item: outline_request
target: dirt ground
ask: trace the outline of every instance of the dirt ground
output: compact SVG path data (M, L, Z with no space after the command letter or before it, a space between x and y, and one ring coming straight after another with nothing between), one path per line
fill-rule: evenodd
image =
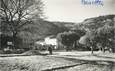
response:
M87 60L83 59L85 60L72 58L67 58L70 57L75 57L74 52L75 53L74 51L72 55L70 51L68 54L68 52L64 54L66 54L65 56L67 57L56 57L52 55L44 56L37 55L35 56L19 56L15 57L17 56L13 57L0 57L0 71L115 71L115 63L111 61L97 60L92 61L85 59ZM108 54L104 55L105 56L111 57L107 55L112 55L110 54L106 55ZM83 55L85 54L86 56L86 53L80 53ZM59 55L57 56L61 56L63 55ZM76 53L78 53L77 51ZM73 54L74 56L72 56ZM114 56L113 57L114 59Z

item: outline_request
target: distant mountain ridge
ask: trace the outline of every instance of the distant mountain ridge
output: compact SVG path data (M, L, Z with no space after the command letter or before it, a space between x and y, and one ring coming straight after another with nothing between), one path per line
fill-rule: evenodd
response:
M23 30L31 32L33 34L38 38L40 38L38 39L44 38L51 35L55 35L56 37L57 34L62 32L71 30L73 28L77 29L78 28L93 29L99 29L97 28L102 27L106 24L111 25L109 26L114 26L115 24L115 15L104 15L106 16L102 16L85 19L83 22L79 23L67 22L58 22L52 21L54 22L43 20L36 20L32 21L34 22L34 24L30 24L25 26L26 28Z
M115 15L104 15L106 16L102 16L90 18L84 20L81 24L84 25L85 28L94 29L98 29L96 28L103 27L105 25L114 26L115 24Z
M58 35L56 34L66 31L70 30L69 29L69 28L65 26L60 26L57 24L54 23L56 22L52 22L44 20L35 20L34 19L33 24L29 24L24 26L23 29L23 31L24 31L32 33L33 35L36 34L36 37L39 38L44 38L51 35ZM24 34L22 31L23 36ZM60 23L59 22L59 24L60 24Z

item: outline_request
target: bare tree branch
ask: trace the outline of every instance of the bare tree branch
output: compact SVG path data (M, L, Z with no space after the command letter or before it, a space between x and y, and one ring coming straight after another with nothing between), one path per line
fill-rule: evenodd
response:
M12 32L15 31L21 27L31 22L32 20L32 16L35 16L32 14L39 14L37 15L42 14L38 11L38 13L34 13L32 12L36 11L36 7L41 9L38 9L38 10L42 11L41 8L41 4L40 6L41 3L38 3L34 0L7 0L9 1L5 0L1 0L0 3L1 1L2 5L0 9L0 16L4 18L4 22L5 20L8 25L9 25ZM24 19L25 22L23 22ZM35 5L36 4L38 5Z

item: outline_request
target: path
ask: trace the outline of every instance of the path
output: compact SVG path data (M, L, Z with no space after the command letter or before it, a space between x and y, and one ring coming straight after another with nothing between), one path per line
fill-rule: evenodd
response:
M2 58L0 58L1 59L3 59L1 60L7 59L9 63L9 58L11 59L10 63L12 61L14 62L16 60L19 60L18 63L21 59L22 61L20 62L25 61L29 61L29 62L31 61L32 63L36 63L36 62L33 61L35 61L39 62L38 60L39 58L39 60L43 60L42 62L40 61L42 63L44 63L46 61L46 62L47 63L47 62L51 64L50 65L52 65L54 65L50 67L48 66L48 69L47 66L46 67L46 68L42 70L44 71L56 71L54 70L58 71L62 70L63 71L73 71L73 68L75 68L74 70L76 71L77 68L77 71L83 71L85 70L90 71L86 69L88 68L91 69L95 70L92 68L95 67L95 69L99 69L95 71L115 71L115 54L113 53L109 54L111 53L105 53L105 54L98 52L93 52L96 54L92 55L91 56L91 52L86 51L82 52L78 51L73 51L71 52L53 52L53 55L39 56L38 55L32 56L21 56L21 54L19 58L19 56L12 55L15 57L11 57L10 56ZM68 61L72 61L72 64L67 62L64 62L63 59ZM106 70L101 70L106 67L109 70L104 69ZM42 59L45 59L40 57L44 57L47 59L45 60ZM78 70L79 68L83 68L82 70ZM46 64L42 65L45 66L43 65L49 65L49 64ZM104 67L100 67L100 65L102 66ZM37 63L38 65L40 63ZM69 63L68 64L68 65L65 64ZM53 60L54 62L51 61ZM13 58L14 60L12 60ZM35 65L37 65L35 64L33 64ZM60 59L57 59L58 58ZM57 63L54 63L55 62Z
M86 63L83 64L90 64L103 65L107 65L108 66L107 70L108 69L107 71L115 71L115 53L109 53L95 52L95 54L94 55L90 54L92 53L87 51L85 52L73 51L75 52L54 52L54 55L48 55L50 56L62 58L71 59L69 60L73 59L78 60L82 60ZM79 65L74 65L77 66ZM55 67L54 69L56 69ZM59 67L58 69L60 69Z
M91 52L86 51L82 52L78 51L74 51L72 52L54 52L54 55L49 55L52 56L59 57L72 58L82 60L96 61L106 61L115 62L115 53L106 53L98 52L94 52L93 56L91 53Z

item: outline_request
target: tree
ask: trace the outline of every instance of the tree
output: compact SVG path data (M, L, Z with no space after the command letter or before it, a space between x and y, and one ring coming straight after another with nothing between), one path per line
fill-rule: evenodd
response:
M92 31L90 31L89 34L90 34L89 37L89 44L91 51L92 55L94 52L93 52L96 47L97 44L96 39L96 31L94 30Z
M114 47L114 43L115 37L114 39L115 31L115 27L107 25L104 25L104 26L98 29L97 32L97 37L96 37L98 44L99 42L102 46L103 51L105 47L113 48Z
M108 25L110 24L105 24L104 26L97 29L96 30L94 29L87 31L86 35L84 36L82 36L84 37L80 39L82 40L78 41L82 44L87 45L85 46L90 46L92 52L93 54L93 51L96 47L97 49L97 44L100 44L101 46L101 48L104 52L105 48L106 47L115 49L112 47L114 47L114 43L115 37L114 38L115 32L115 27L113 26Z
M76 43L76 39L77 41L80 37L77 33L73 32L63 32L65 33L61 33L57 35L57 39L59 43L60 42L65 46L66 46L67 51L68 50L70 46L72 49L72 47L74 43L75 41Z
M32 23L32 21L35 17L36 18L38 19L42 17L43 11L43 4L41 0L0 0L1 5L0 10L0 18L1 22L0 24L1 32L8 33L12 35L13 39L14 47L15 45L15 41L18 34L21 30L21 28L25 25Z
M93 53L93 52L96 47L97 42L96 41L96 30L91 30L87 31L85 35L80 38L79 43L85 46L86 47L90 47L92 55Z

